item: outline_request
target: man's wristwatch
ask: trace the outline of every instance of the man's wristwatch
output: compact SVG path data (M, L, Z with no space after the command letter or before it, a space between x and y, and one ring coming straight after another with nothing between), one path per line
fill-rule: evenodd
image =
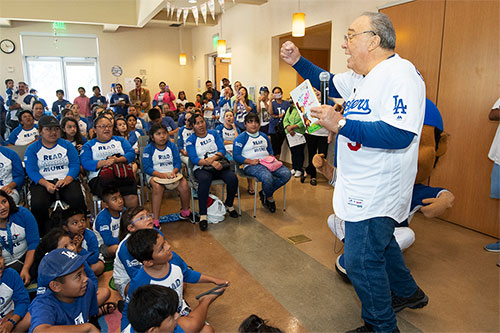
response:
M345 118L341 118L338 122L338 133L346 124L346 120Z

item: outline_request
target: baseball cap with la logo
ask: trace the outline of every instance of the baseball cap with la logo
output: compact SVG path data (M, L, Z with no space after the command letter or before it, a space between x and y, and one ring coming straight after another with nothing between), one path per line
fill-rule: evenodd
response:
M45 255L41 261L38 270L38 287L48 287L50 282L59 277L64 276L73 272L83 265L89 255L90 254L80 255L62 247L61 249L56 249Z

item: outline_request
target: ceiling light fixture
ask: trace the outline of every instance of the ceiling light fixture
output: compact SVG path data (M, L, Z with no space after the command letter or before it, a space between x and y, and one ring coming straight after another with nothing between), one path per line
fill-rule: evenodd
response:
M305 13L301 12L300 11L300 0L298 0L298 12L293 14L292 23L292 36L295 37L303 37L305 34Z

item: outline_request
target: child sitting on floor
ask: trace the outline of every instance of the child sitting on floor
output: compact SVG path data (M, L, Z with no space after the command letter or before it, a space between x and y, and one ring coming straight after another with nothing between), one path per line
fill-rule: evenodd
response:
M35 252L35 257L33 267L35 270L34 276L37 277L40 263L44 256L48 253L56 249L65 248L76 253L76 248L82 246L78 243L82 241L82 238L71 239L67 232L60 228L53 228L41 239L40 243ZM88 257L84 265L84 271L89 280L93 282L96 288L97 301L99 308L99 315L111 313L116 309L116 305L113 303L104 303L110 298L110 290L106 287L98 288L98 280L88 263ZM90 254L88 253L82 253L85 255Z
M92 316L97 316L98 312L96 293L96 286L88 278L84 271L84 265L87 255L81 256L67 249L56 249L45 255L40 264L38 271L38 294L29 307L31 318L30 332L39 332L57 329L68 332L99 332L98 328L89 322Z
M181 162L179 152L177 146L169 140L169 136L167 128L162 124L155 124L151 127L149 136L151 141L145 149L142 156L143 160L144 170L147 175L147 180L152 188L152 207L155 225L159 227L159 221L160 211L163 194L166 189L171 190L175 189L179 192L181 200L181 208L180 217L188 220L190 216L189 204L191 193L187 180L183 177L171 184L165 185L156 181L154 177L167 180L177 178L181 169Z
M143 229L153 229L154 227L152 214L142 206L136 206L138 207L129 208L123 212L120 221L119 243L117 253L114 260L113 277L115 285L122 298L125 299L130 282L143 265L138 260L131 256L126 245L127 240L133 232Z
M222 293L229 284L227 280L217 278L199 273L188 268L186 263L173 251L168 243L160 233L153 229L145 229L134 232L129 238L126 245L131 255L144 265L135 276L130 284L125 302L125 306L122 315L122 330L126 329L129 324L127 316L128 305L130 302L130 297L139 286L151 284L157 284L171 287L177 292L179 299L177 310L181 316L186 316L191 310L183 298L183 282L192 283L213 283L220 287L216 290L223 289L218 293Z
M16 271L11 268L5 268L4 263L4 259L0 252L0 332L11 332L17 327L17 331L26 331L29 326L29 319L23 320L26 315L30 301L28 293L24 286L24 282Z
M199 298L200 302L198 306L186 317L179 317L177 310L177 306L179 298L176 292L171 288L160 285L146 285L137 288L132 297L128 309L128 317L131 325L134 330L140 332L172 332L176 333L187 332L199 332L203 327L201 332L214 332L210 325L203 326L207 316L208 306L221 295L218 293L205 295Z
M94 232L95 232L99 242L99 249L105 260L109 260L114 258L118 247L118 236L120 225L120 220L121 214L124 208L124 202L119 190L115 188L107 188L103 190L101 200L102 198L104 208L96 217L94 225Z
M82 255L89 253L87 260L87 262L96 276L100 276L104 270L104 264L103 260L100 260L99 243L95 234L93 231L87 228L87 222L84 213L79 210L69 209L64 211L61 223L62 228L67 232L69 236L73 241L74 245L79 244L74 251Z

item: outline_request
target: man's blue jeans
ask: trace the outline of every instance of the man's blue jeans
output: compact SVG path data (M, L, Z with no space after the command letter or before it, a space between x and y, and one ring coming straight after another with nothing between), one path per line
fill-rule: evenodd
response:
M278 189L287 183L291 177L291 173L289 169L283 166L272 172L266 167L261 164L251 165L247 166L244 170L245 174L255 177L259 180L262 184L263 191L266 197L273 197L273 193Z
M395 294L402 297L410 297L416 292L418 287L405 264L402 254L393 234L395 221L388 217L378 217L356 222L345 222L345 250L344 248L346 271L362 304L362 318L373 327L376 332L391 332L397 327L396 316L392 306L391 290Z

